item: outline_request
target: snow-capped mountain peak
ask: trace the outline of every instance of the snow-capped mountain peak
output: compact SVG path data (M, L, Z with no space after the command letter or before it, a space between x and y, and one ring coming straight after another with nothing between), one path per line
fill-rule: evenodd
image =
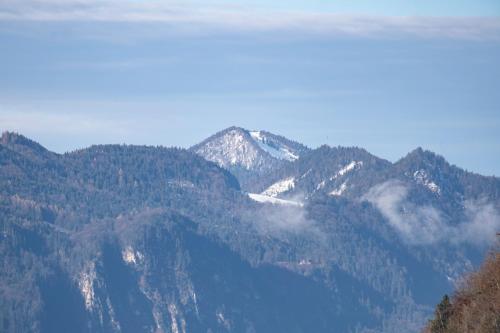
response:
M237 128L230 128L222 132L220 132L196 146L192 148L196 153L202 156L206 159L214 162L222 167L229 168L233 166L238 166L248 170L258 167L261 162L258 149L249 138L248 134L245 130Z
M308 150L305 146L282 137L265 131L251 131L238 127L230 127L210 137L199 144L190 149L207 159L216 163L220 166L229 169L241 169L251 171L263 171L272 169L276 165L297 160L301 154Z

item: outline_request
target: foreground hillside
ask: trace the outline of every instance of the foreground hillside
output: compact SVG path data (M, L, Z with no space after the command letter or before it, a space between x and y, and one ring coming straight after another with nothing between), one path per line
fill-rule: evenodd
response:
M491 333L500 332L500 251L490 255L478 271L469 275L460 288L456 291L451 300L446 295L436 309L435 316L429 324L426 330L429 333L448 333L459 332L482 333Z
M419 149L393 164L358 148L324 147L310 150L287 139L267 133L231 128L191 150L170 148L118 145L100 145L60 155L49 151L37 143L15 133L3 133L0 142L0 332L393 332L420 332L441 295L451 291L461 275L478 265L499 227L500 179L473 174L448 164L442 157ZM242 169L243 162L256 167Z

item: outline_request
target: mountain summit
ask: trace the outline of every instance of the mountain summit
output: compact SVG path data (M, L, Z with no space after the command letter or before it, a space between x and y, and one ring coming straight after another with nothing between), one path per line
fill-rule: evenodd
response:
M310 149L301 144L293 141L281 136L265 131L252 131L238 127L233 126L219 132L200 143L190 148L190 150L210 161L214 162L223 167L233 172L244 186L249 184L252 175L260 175L268 173L298 159L302 155Z

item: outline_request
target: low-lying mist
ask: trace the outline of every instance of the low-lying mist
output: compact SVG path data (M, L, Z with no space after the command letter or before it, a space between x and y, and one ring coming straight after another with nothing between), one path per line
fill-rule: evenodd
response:
M500 228L500 214L491 202L484 200L468 200L463 202L463 212L466 218L458 223L452 223L445 218L443 212L431 205L416 205L408 200L409 187L402 182L397 180L391 180L374 186L364 195L362 199L374 205L394 228L399 232L404 240L411 244L418 245L446 242L453 244L467 243L479 247L489 246L495 241L496 233Z

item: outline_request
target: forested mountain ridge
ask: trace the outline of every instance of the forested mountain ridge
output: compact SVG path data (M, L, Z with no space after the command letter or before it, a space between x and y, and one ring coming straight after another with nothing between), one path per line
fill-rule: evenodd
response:
M0 198L2 263L0 285L1 331L68 332L375 332L399 332L402 324L410 333L421 329L441 295L451 290L456 278L479 263L490 239L490 233L498 228L498 207L499 179L469 173L449 165L440 157L419 149L393 164L358 148L322 147L313 150L285 151L295 156L278 163L274 159L265 172L248 169L243 177L261 180L252 187L242 186L230 172L186 149L117 145L100 145L60 155L48 151L38 144L18 134L5 133L0 141ZM266 144L277 138L287 147L299 147L291 141L260 130ZM259 188L258 197L246 192Z

